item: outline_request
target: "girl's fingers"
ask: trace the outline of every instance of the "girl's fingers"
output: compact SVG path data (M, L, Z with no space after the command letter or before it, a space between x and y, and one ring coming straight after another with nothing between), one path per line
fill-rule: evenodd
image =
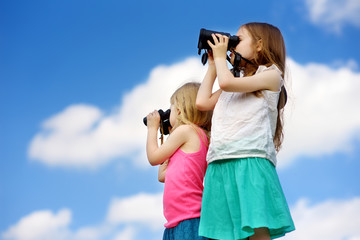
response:
M227 36L223 36L224 44L226 44L227 46L229 39Z
M157 110L153 110L155 111L149 113L147 116L148 117L152 117L156 116Z
M211 49L214 50L219 48L223 48L228 45L228 42L229 38L227 36L223 35L216 33L218 34L212 34L212 36L214 43L212 43L209 39L207 42Z
M210 40L207 40L208 45L212 48L216 45L213 44L212 43Z
M224 41L223 42L224 38L223 40L223 35L217 33L216 35L215 35L218 40L219 43L223 43Z
M212 34L212 37L214 41L215 46L218 42L219 44L219 41L216 35L217 35L219 34L214 35L216 34Z
M214 41L214 44L212 44L213 46L219 44L228 43L229 38L225 35L222 35L218 33L214 34L212 34L212 37ZM209 40L208 41L209 43Z

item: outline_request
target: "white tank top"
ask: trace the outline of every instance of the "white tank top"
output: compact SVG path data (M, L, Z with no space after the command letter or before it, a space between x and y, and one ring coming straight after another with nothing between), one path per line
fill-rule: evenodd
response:
M277 105L281 88L283 84L283 80L281 76L281 71L274 65L268 67L259 65L256 74L273 68L279 72L279 91L275 92L266 90L262 91L263 96L257 98L253 93L233 92L227 92L223 91L220 96L214 110L212 119L211 138L207 158L208 163L218 160L238 158L259 157L269 159L276 167L276 151L274 146L273 139L275 133L277 118Z

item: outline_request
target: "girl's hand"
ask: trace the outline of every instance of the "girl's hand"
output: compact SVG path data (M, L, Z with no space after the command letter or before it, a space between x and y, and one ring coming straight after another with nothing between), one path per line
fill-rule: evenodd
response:
M222 59L226 59L227 55L227 50L229 38L227 36L216 33L218 34L214 35L216 34L212 34L212 37L214 41L214 43L213 45L209 39L208 42L209 45L212 49L213 59L221 58Z
M158 111L154 110L154 111L148 114L147 117L147 125L148 129L153 128L158 129L160 124L160 113L159 115Z

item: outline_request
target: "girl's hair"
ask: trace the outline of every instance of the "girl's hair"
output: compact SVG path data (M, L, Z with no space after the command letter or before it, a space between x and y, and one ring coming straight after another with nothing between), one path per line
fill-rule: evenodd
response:
M255 63L255 67L248 64L245 67L244 75L249 76L254 75L259 65L264 65L268 67L274 64L281 70L282 74L282 78L285 80L284 76L285 72L285 66L286 50L284 40L282 35L279 29L271 24L263 23L252 22L243 25L249 33L252 38L253 42L255 48L258 41L262 39L262 47L255 57L253 61ZM283 139L283 108L285 104L286 92L285 88L282 88L279 98L279 103L277 107L278 111L277 122L274 138L273 139L276 151L280 150ZM261 92L255 92L255 96L261 96Z
M173 126L173 129L180 125L187 124L192 125L196 125L204 129L209 140L209 136L211 125L212 111L199 111L195 106L197 94L201 83L194 82L190 82L185 84L176 90L172 95L170 100L171 104L175 105L180 114L177 115L177 122L176 126Z

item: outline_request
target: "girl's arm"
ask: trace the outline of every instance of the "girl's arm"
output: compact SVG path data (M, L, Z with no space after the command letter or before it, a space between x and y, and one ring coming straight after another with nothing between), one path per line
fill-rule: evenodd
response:
M279 89L281 78L281 74L275 70L269 70L252 76L244 77L234 77L230 71L227 65L226 59L226 55L228 42L228 37L223 35L218 34L213 36L214 44L209 41L208 42L213 51L215 65L218 78L219 85L222 90L229 92L254 92L260 90L265 90L278 91Z
M166 161L162 163L159 167L158 174L158 178L159 182L160 182L164 183L165 181L165 177L168 164L169 160L166 160Z
M170 158L177 149L181 147L184 143L188 141L188 134L187 129L182 126L177 127L169 136L165 142L160 147L158 144L158 132L160 117L158 112L154 111L147 116L147 123L148 131L146 148L147 156L149 163L154 166L162 163L166 160Z
M206 74L202 82L198 92L196 102L196 106L200 111L204 111L213 110L220 95L221 91L221 89L213 93L212 92L213 86L217 75L214 61L213 56L211 51L208 51L208 62L209 66Z

